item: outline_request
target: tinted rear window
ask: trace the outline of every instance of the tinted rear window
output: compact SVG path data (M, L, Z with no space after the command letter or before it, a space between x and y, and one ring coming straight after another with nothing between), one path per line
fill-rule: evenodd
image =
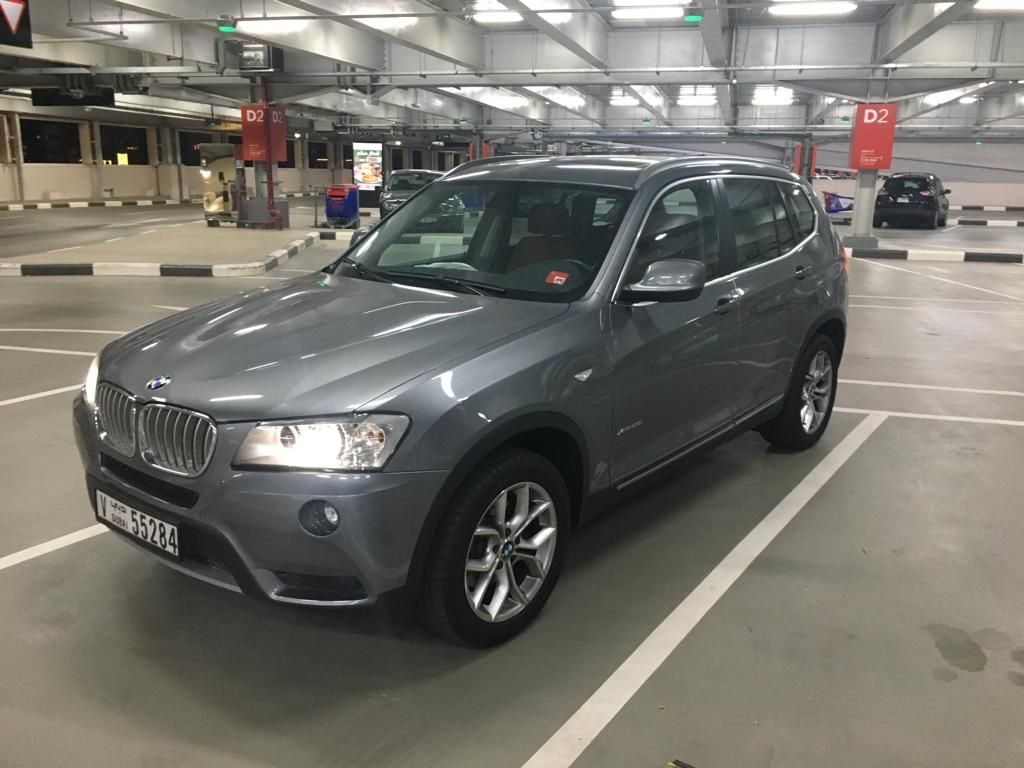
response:
M788 184L779 184L780 189L786 199L793 217L797 224L799 239L802 240L814 232L815 218L814 210L804 191L799 186Z
M728 205L731 211L735 237L737 266L741 269L776 258L791 248L794 243L792 229L776 184L770 181L754 179L723 179Z
M930 180L923 178L901 178L897 179L891 178L884 183L883 189L892 194L910 194L926 190L932 190L933 186Z

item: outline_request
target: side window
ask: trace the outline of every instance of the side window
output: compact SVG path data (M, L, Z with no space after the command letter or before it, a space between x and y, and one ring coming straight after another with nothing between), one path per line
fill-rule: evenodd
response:
M779 184L780 189L783 193L798 228L798 238L802 240L814 232L814 226L815 216L813 207L806 194L799 186L788 184Z
M795 241L785 208L773 182L759 179L725 179L723 182L729 207L732 214L736 249L737 267L741 269L777 258L792 246Z
M635 282L642 278L647 266L656 261L675 258L691 259L705 263L709 280L721 276L719 243L713 191L709 181L700 181L675 188L663 194L652 207L640 236L626 282Z

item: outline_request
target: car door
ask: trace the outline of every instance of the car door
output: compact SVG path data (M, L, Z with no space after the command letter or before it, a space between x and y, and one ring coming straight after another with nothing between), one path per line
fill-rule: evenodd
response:
M811 283L804 283L812 269L812 264L790 218L781 188L801 190L798 186L761 178L729 178L722 181L722 189L734 242L737 269L735 280L740 299L740 338L737 362L738 405L742 414L749 413L781 397L786 391L792 366L803 337L799 330L804 312L803 305L814 297L813 290L805 290Z
M714 180L701 180L673 183L659 193L649 210L619 284L629 284L640 279L648 265L661 259L686 258L704 262L709 279L700 296L692 301L636 304L612 303L610 318L614 390L614 421L611 452L613 481L619 483L651 467L730 421L735 397L735 355L740 338L735 286L728 276L732 270L729 252L724 248Z

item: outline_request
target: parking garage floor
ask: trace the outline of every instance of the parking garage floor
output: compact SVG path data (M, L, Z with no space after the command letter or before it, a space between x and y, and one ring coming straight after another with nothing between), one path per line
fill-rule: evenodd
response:
M1024 268L1008 264L852 263L851 332L840 376L839 410L824 441L805 455L776 454L754 433L677 467L577 534L562 581L535 627L503 647L485 653L454 648L379 611L328 613L261 604L172 573L94 526L70 427L70 402L94 352L116 334L189 306L321 265L338 249L324 241L264 279L20 278L0 283L0 423L7 438L0 448L0 626L0 766L207 767L263 766L656 767L676 758L699 768L718 766L963 766L1001 768L1024 764L1024 578L1019 567L1024 484Z

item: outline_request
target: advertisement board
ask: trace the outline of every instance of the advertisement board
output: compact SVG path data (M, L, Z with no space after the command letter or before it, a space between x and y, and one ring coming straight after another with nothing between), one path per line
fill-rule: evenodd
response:
M353 180L361 190L372 190L383 184L383 145L379 143L364 143L354 142L353 147Z
M891 167L897 117L897 103L867 103L858 105L851 138L849 163L851 168L859 170L887 169Z
M241 105L242 143L242 159L247 161L270 162L279 162L287 158L286 121L284 108L278 107L270 107L263 104ZM270 124L270 152L268 158L267 145L267 132L264 125L268 119Z

